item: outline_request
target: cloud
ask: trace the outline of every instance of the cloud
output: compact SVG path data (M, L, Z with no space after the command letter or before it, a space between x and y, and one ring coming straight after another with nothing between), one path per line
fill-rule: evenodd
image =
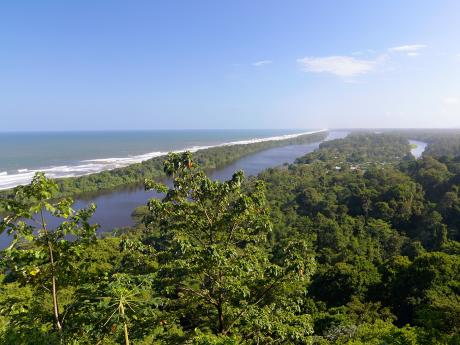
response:
M460 103L460 99L456 97L447 97L443 99L443 102L446 104L453 105L451 104L456 104Z
M272 60L260 60L262 61L258 61L251 64L256 67L260 67L270 64L274 63L273 62Z
M351 77L364 74L372 71L379 60L368 60L358 59L347 56L330 56L328 57L306 57L298 59L297 61L306 72L323 73L328 73L343 77Z
M405 53L415 52L419 50L423 49L427 47L426 45L418 44L415 44L411 45L406 45L394 47L389 48L389 51L394 52L407 52Z
M411 57L415 57L420 55L420 50L427 48L427 46L426 45L418 44L414 44L412 45L407 45L392 47L388 49L389 52L404 53L408 56Z
M410 45L395 46L387 49L376 57L377 52L371 49L351 52L351 56L343 55L320 57L315 57L309 56L297 59L297 62L301 65L303 70L307 72L320 73L329 73L346 79L350 82L357 82L350 78L372 72L385 62L390 61L396 57L394 53L402 53L410 57L416 57L422 54L419 52L429 46L422 44L412 44ZM367 57L363 56L371 54L376 58Z

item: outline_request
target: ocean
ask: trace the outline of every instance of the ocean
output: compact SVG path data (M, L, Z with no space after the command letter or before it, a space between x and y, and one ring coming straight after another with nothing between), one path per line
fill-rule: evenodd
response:
M284 139L315 131L306 129L302 130L255 130L155 130L133 131L96 131L74 132L8 132L0 133L0 190L11 188L20 184L27 184L31 179L36 171L43 171L47 176L56 178L78 176L125 166L174 151L188 150L192 151L221 145L242 144L260 141Z

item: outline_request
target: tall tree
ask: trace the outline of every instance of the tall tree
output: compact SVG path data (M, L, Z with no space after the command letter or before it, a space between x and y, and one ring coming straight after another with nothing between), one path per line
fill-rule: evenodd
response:
M52 300L52 313L54 317L54 328L62 337L63 329L62 306L60 306L58 289L60 284L66 285L76 274L68 264L71 258L79 254L82 245L86 244L95 239L97 225L91 225L89 221L95 210L95 205L91 204L88 208L77 211L72 210L73 200L68 198L57 201L52 200L58 189L57 184L42 173L37 173L29 185L16 187L13 194L8 198L0 200L8 213L0 223L0 231L12 236L12 241L9 247L2 252L1 259L6 271L26 283L31 284L49 294ZM53 229L48 224L48 219L55 217L63 220Z
M314 261L303 241L287 243L283 251L275 259L268 248L267 236L271 228L265 197L263 184L258 181L251 186L243 186L243 172L236 172L230 180L223 182L210 180L201 169L193 164L191 153L169 154L164 167L166 174L173 178L173 188L147 181L146 187L166 194L163 200L153 199L148 203L150 213L145 219L145 224L150 234L160 233L152 242L156 246L159 269L158 275L163 293L170 300L170 309L176 316L178 321L191 337L195 330L209 331L220 337L238 335L247 341L269 342L289 339L302 343L312 331L309 316L297 313L296 299L283 299L290 293L305 293L301 286L293 292L287 291L298 282L306 282L314 270Z

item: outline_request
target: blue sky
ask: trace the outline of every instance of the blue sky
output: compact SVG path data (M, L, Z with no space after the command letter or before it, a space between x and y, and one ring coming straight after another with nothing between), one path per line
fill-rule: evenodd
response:
M0 13L0 130L136 129L142 128L269 128L398 127L460 127L460 0L404 0L370 1L366 0L278 1L235 0L229 1L103 1L17 1L2 2Z

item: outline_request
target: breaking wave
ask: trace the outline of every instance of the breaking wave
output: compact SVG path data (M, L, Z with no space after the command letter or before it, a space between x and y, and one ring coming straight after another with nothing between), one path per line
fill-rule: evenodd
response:
M0 190L12 188L18 185L28 184L31 180L35 173L39 171L44 173L49 177L55 178L74 177L81 176L108 170L124 167L156 157L165 155L169 152L156 151L148 153L126 157L115 158L90 159L81 161L75 165L67 165L39 168L41 169L18 169L16 173L6 172L0 172ZM325 129L321 130L263 138L255 138L247 140L235 141L215 145L205 146L195 146L173 151L180 152L188 151L195 152L199 150L226 146L250 144L268 141L277 141L295 138L299 136L317 133L327 131Z

